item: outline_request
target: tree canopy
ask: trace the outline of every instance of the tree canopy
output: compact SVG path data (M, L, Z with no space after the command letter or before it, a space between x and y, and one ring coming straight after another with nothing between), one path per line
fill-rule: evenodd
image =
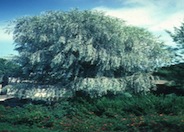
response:
M182 46L183 49L184 47L184 22L183 22L180 27L176 28L178 27L174 27L174 33L171 33L169 30L168 32L173 39L173 41Z
M184 62L183 58L184 48L184 22L180 24L182 25L181 26L177 28L178 27L174 27L174 31L173 33L169 31L167 31L172 38L175 43L176 43L177 47L173 49L174 48L170 48L170 49L175 55L174 61L176 64L181 63L183 63Z
M20 75L21 74L20 65L19 65L15 62L13 60L3 59L5 58L0 58L0 77L3 75L11 76L12 77L16 77Z
M132 26L127 26L123 20L104 15L104 13L96 11L86 11L72 10L67 12L59 11L49 11L37 16L29 16L20 18L14 21L15 26L14 29L14 37L15 47L19 54L19 60L25 75L35 80L50 83L55 83L59 82L65 84L69 84L70 82L74 82L80 78L84 80L88 78L97 78L101 77L114 78L121 78L129 76L133 76L136 81L135 74L136 76L140 73L146 73L154 70L156 67L161 65L166 60L166 52L161 48L165 45L159 39L153 36L150 32L145 29ZM143 79L142 83L146 83L147 79ZM140 76L143 78L146 76Z

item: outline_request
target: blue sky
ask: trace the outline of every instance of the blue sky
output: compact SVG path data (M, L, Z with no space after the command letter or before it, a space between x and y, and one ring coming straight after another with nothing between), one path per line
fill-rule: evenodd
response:
M87 9L88 10L98 10L103 11L107 14L125 20L127 24L146 28L158 36L161 35L161 39L167 44L174 45L171 38L169 36L164 30L168 30L173 31L173 26L178 27L184 20L184 0L175 0L177 1L171 0L0 0L0 57L7 56L11 54L18 54L13 50L14 48L12 34L5 34L4 29L9 21L17 18L22 16L31 15L38 15L42 12L50 10L62 10L66 11L73 8L77 8L81 10Z

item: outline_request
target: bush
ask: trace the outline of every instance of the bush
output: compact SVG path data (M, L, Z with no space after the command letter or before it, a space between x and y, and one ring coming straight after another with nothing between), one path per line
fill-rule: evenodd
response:
M183 108L184 104L184 97L180 96L156 96L151 94L144 96L132 95L132 97L127 97L123 95L119 94L119 95L104 96L99 98L93 98L87 99L78 97L67 99L63 99L50 105L26 104L21 107L11 107L0 105L0 131L6 130L7 131L36 131L41 132L54 131L65 131L70 132L81 131L85 132L102 131L159 131L173 131L177 130L179 132L184 130L184 112Z

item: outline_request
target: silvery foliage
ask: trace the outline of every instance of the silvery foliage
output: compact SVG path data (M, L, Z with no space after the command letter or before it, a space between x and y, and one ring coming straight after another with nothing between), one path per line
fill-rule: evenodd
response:
M40 79L45 82L56 83L60 82L63 86L73 90L88 87L92 88L96 87L103 89L109 88L126 90L128 89L135 92L148 91L153 86L149 85L151 81L150 76L152 75L146 73L152 72L155 68L161 65L162 63L167 61L167 57L166 52L161 48L165 45L145 29L132 26L127 26L124 21L104 15L103 13L96 11L86 11L72 10L67 12L57 11L52 11L44 13L38 16L29 16L20 18L14 21L15 26L14 29L14 38L16 50L19 52L19 60L23 67L24 74L37 81Z
M3 88L1 92L4 93L6 93L7 96L14 96L18 98L23 99L28 98L34 100L44 100L49 102L58 100L59 99L65 97L70 97L72 96L71 91L68 91L64 88L61 89L60 86L56 85L37 85L29 83L14 83L9 85L8 85Z

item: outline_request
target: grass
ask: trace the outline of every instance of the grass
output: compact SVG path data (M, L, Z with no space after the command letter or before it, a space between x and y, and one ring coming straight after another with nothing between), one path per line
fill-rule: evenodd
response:
M116 131L148 131L152 132L161 131L177 132L184 131L184 96L174 96L176 95L167 96L159 95L161 96L156 96L152 94L148 95L140 96L126 97L122 95L118 95L104 96L99 98L91 99L92 98L75 97L67 99L63 99L51 105L31 104L26 104L21 107L12 107L0 105L0 132L30 132L34 131L39 132L46 132L50 131L55 132L79 132L77 131L86 132Z

